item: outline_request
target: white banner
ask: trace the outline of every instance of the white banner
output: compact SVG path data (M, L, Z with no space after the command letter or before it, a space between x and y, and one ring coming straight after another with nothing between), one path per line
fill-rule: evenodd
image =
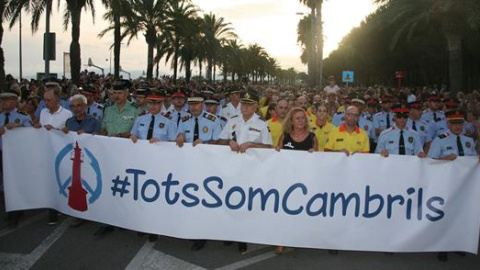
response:
M6 204L7 210L42 208L53 208L72 216L106 223L134 230L188 239L228 240L285 246L347 250L402 252L455 251L477 252L480 217L480 172L477 157L463 157L451 162L402 156L381 157L375 154L358 154L348 157L342 153L311 153L299 151L275 151L271 149L250 149L244 154L233 153L227 146L199 145L193 148L189 143L180 149L173 143L162 142L153 145L143 140L134 145L131 140L69 133L22 128L7 132L3 138L4 146L3 155Z

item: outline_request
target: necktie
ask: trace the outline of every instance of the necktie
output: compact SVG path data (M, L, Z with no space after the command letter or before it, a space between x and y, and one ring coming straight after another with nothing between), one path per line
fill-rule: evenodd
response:
M10 113L9 112L5 112L5 116L4 125L5 127L9 122L9 115Z
M194 132L193 141L197 141L195 140L199 139L199 128L198 119L199 118L195 117L195 123Z
M436 112L433 112L433 117L435 122L438 122L438 118L437 117Z
M181 114L179 111L178 113L177 124L177 128L178 126L181 118Z
M417 131L416 125L415 121L412 121L412 129L416 131Z
M460 156L464 156L464 151L460 138L460 136L457 136L457 141L458 155Z
M155 121L155 117L156 116L152 115L151 120L148 131L147 136L147 140L151 139L153 135L154 125Z
M386 121L387 125L386 126L387 129L390 128L390 116L388 112L387 114L386 118L387 116Z
M88 107L87 110L87 114L90 114L90 107Z
M402 129L400 133L399 146L399 155L405 155L405 145L404 140L403 131Z

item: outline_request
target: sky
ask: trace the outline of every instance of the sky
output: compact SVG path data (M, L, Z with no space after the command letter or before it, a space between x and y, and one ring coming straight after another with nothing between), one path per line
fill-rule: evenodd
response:
M308 13L310 9L300 4L299 0L192 0L203 12L207 13L211 12L230 22L242 45L257 44L263 47L269 55L275 58L282 68L294 68L298 71L306 71L307 67L300 60L301 48L297 41L297 25L303 16L297 13ZM371 0L324 0L322 11L324 26L324 57L336 49L342 38L349 33L352 28L359 26L366 16L374 11L376 7ZM105 11L99 0L95 1L96 7L96 15L93 22L90 12L82 12L82 18L80 42L81 46L82 69L99 72L96 68L86 66L90 57L94 65L102 67L107 74L113 66L113 56L109 50L113 40L113 35L107 35L100 39L97 35L109 25L101 18ZM32 78L38 72L44 72L43 49L43 34L45 30L44 17L40 25L39 31L33 34L30 27L30 16L24 13L22 25L22 69L23 77ZM147 55L147 47L143 37L140 35L129 44L122 44L121 59L121 65L122 69L131 73L132 78L136 78L146 71ZM56 32L56 61L50 62L50 71L63 76L63 52L68 52L70 43L70 29L64 32L62 22L63 6L58 11L54 4L53 14L51 18L51 32ZM5 67L6 73L18 77L20 72L19 42L20 32L18 23L11 29L4 22L4 36L2 46L6 57ZM160 69L160 74L171 74L170 64L165 65L163 60ZM193 76L198 75L198 67L193 66ZM184 76L184 71L180 71L180 75Z

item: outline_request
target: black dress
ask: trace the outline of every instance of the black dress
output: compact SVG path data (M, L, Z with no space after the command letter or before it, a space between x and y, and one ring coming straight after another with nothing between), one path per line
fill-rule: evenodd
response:
M315 134L311 132L310 132L306 138L303 141L299 142L294 141L291 137L289 133L284 133L284 137L283 142L282 149L293 150L302 150L307 151L310 149L314 148L314 140Z

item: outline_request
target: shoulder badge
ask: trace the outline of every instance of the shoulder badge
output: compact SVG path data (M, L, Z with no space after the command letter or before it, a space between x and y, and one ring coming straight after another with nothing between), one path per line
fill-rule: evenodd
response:
M408 139L409 143L413 143L414 141L414 139L411 135Z
M160 124L159 122L159 128L164 128L165 124L161 122Z
M222 116L217 116L223 121L228 121L228 119Z
M442 134L437 137L441 139L447 138L447 135L446 134Z
M465 144L467 148L471 148L471 143L470 142L466 142L466 144Z
M183 117L181 119L182 122L185 122L189 120L190 119L190 115L187 115Z
M216 116L215 116L212 114L205 112L203 115L203 117L213 122L216 120Z

